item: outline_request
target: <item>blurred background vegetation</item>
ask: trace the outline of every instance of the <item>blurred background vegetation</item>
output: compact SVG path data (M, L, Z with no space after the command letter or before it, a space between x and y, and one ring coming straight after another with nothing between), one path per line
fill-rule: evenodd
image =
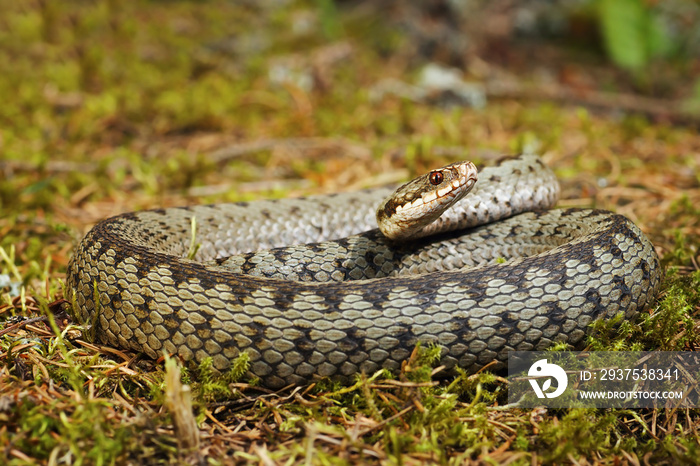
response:
M74 245L97 220L122 212L164 206L329 192L402 181L413 174L457 158L494 159L498 154L539 150L563 182L563 206L605 207L631 217L650 236L669 271L658 304L637 324L625 326L612 338L604 331L589 343L598 349L697 349L700 305L700 136L700 3L690 0L424 0L408 2L381 0L133 0L0 0L0 321L4 326L0 347L0 443L16 465L84 459L87 463L181 461L169 417L162 407L160 366L144 369L131 358L84 344L67 332L59 338L55 326L31 331L14 326L15 319L48 314L48 304L60 300L66 267ZM222 462L238 451L237 461L319 461L452 462L477 458L495 462L595 462L672 464L697 461L699 426L694 411L502 410L505 385L492 374L459 377L448 386L432 387L427 365L417 385L379 389L367 383L335 392L330 388L277 396L248 391L235 401L211 404L210 373L193 381L201 430L215 432L206 442L207 454ZM224 383L221 393L234 398L247 388ZM350 422L367 427L357 438L349 438Z

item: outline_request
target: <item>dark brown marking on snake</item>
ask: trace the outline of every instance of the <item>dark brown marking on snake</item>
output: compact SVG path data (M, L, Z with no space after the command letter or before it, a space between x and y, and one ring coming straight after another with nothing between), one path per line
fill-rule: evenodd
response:
M596 289L590 288L589 288L584 295L584 296L586 300L587 301L596 305L596 307L600 306L601 297L599 293Z
M384 206L381 210L386 217L389 217L395 214L396 212L397 207L402 204L397 201L392 199L384 204Z
M520 156L517 154L505 154L507 155L503 155L496 158L493 164L494 166L502 164L516 159Z
M643 261L640 267L642 271L642 277L643 281L647 281L648 280L650 276L650 272L649 267L647 263Z
M629 297L631 294L631 290L625 281L625 278L620 276L613 276L612 283L614 284L616 289L620 291L623 297Z
M295 329L304 335L293 340L292 340L295 344L302 354L309 356L316 350L316 346L310 337L310 333L311 329L297 326Z
M547 315L551 316L550 320L555 322L560 323L566 320L566 313L558 304L554 302L550 302L548 308Z

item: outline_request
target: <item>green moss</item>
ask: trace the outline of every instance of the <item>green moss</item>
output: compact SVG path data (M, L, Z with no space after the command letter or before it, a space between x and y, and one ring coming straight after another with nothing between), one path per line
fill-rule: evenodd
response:
M246 353L241 353L241 355L234 360L230 369L224 373L220 373L213 368L212 358L206 358L197 368L196 374L191 382L193 386L193 392L196 398L203 401L211 401L231 398L233 395L231 384L239 382L248 370L250 361L250 356ZM184 379L182 383L188 383Z
M600 414L594 410L580 409L569 410L559 419L555 418L547 421L541 425L542 431L540 439L544 461L550 463L556 463L569 461L573 458L590 457L591 453L599 453L605 456L622 453L619 443L618 418L616 413Z
M613 319L597 321L594 325L594 332L588 339L591 350L608 351L634 351L643 350L684 351L697 346L700 342L695 323L700 307L700 272L679 276L675 269L670 269L662 286L659 303L648 313L643 313L636 322L623 321L624 316L620 315Z
M630 208L663 254L667 272L658 301L634 323L612 320L595 324L589 349L694 350L699 344L695 324L700 303L700 272L692 271L698 258L696 141L693 132L631 116L619 122L585 110L547 103L493 102L478 112L462 108L447 110L390 96L374 102L368 90L384 78L416 75L403 54L411 43L400 31L365 13L291 1L271 8L249 2L124 2L100 0L87 4L47 1L30 3L0 0L0 74L0 147L3 179L0 185L0 271L22 285L23 300L1 289L0 322L9 329L15 316L45 315L51 336L18 327L1 337L0 400L21 400L0 411L0 446L11 453L13 448L39 463L60 460L80 464L193 462L179 456L168 416L161 413L163 372L157 364L128 352L122 356L83 345L82 340L95 343L95 323L49 316L47 301L60 297L70 250L92 222L115 211L193 203L247 200L362 185L399 166L413 173L457 157L478 159L540 145L561 176L566 198ZM508 384L488 370L475 375L460 372L444 380L438 361L439 347L419 348L399 373L362 374L349 387L324 379L312 388L271 393L245 380L247 354L235 360L232 370L220 375L209 362L183 369L181 381L192 386L210 461L345 463L459 463L472 460L496 463L629 461L628 456L659 462L693 462L699 445L691 429L696 412L597 410L528 411L505 407ZM263 139L305 136L346 138L366 148L371 156L327 149L300 149L292 144L246 152L222 165L210 161L207 154L222 147ZM306 90L270 83L269 64L282 58L294 64L294 72L307 72L322 85ZM349 42L350 54L338 62L320 60L317 47L329 45L328 36ZM306 183L304 188L239 188L267 180ZM229 187L203 199L191 197L191 187ZM631 188L642 194L626 197L627 191L604 190L603 177L613 187ZM666 194L676 184L675 175L686 196ZM644 194L647 173L655 189ZM551 350L569 349L561 343Z

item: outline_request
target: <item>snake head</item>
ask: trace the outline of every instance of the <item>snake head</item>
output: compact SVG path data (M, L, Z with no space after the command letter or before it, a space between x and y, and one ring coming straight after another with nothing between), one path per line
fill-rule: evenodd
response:
M472 162L464 161L444 166L416 178L398 188L391 196L381 203L376 214L379 229L386 237L393 240L410 238L429 224L436 220L442 213L467 194L473 187L477 180L477 168Z

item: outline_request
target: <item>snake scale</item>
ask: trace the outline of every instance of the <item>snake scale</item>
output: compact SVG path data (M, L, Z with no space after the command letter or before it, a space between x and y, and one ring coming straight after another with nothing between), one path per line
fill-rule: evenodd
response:
M172 208L122 214L96 224L80 243L69 264L67 283L77 316L85 322L95 321L97 338L104 343L138 351L156 359L165 352L199 362L210 356L216 369L225 370L242 351L250 356L250 371L269 387L308 383L322 376L348 383L357 372L371 373L381 368L398 370L417 343L442 345L442 363L449 369L458 366L472 372L494 362L501 368L510 350L542 350L558 341L580 346L592 321L620 314L631 320L654 299L662 274L654 247L637 226L623 216L602 210L551 209L560 191L555 175L535 155L523 155L482 170L470 194L454 204L434 225L435 235L399 242L389 240L376 230L375 209L394 190L383 188L315 197ZM192 237L192 217L196 218L196 241L201 244L194 260L186 259Z

